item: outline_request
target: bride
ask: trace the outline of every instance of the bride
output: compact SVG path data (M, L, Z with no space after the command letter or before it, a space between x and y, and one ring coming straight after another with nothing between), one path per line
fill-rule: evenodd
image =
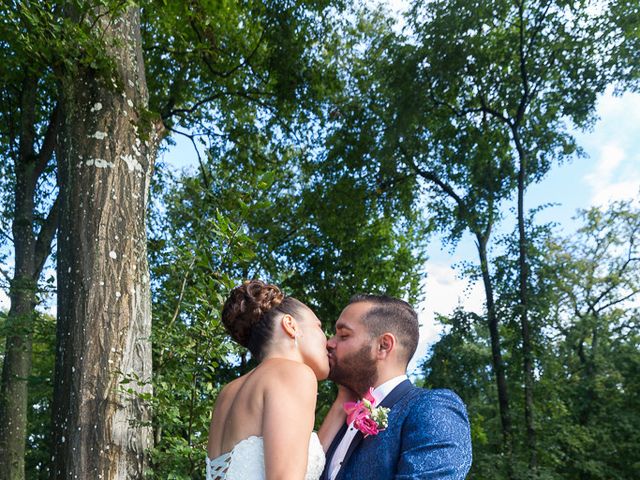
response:
M225 303L222 313L222 321L233 339L247 348L260 363L256 368L225 386L218 397L212 417L208 441L207 480L276 479L317 480L322 472L325 460L324 451L317 434L313 432L314 418L318 380L326 379L329 369L325 336L319 320L307 306L294 298L285 296L277 287L258 280L251 280L234 289Z

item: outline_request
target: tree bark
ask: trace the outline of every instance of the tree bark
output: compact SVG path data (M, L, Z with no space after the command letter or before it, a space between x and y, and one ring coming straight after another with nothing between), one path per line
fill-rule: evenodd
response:
M480 263L487 307L487 317L490 335L493 367L495 374L497 388L503 440L503 446L506 458L509 463L508 467L511 468L512 444L512 425L509 404L509 398L504 365L501 353L501 344L494 298L493 287L488 265L487 244L487 239L476 232L477 247L480 259Z
M470 210L465 202L455 191L451 186L441 180L436 174L420 169L414 162L409 162L410 167L423 178L435 184L445 194L455 201L459 210L459 214L463 216L469 229L476 237L487 307L487 317L491 340L492 356L492 363L496 377L499 401L504 451L506 457L508 478L512 478L512 426L509 405L508 389L505 374L504 364L501 354L500 336L498 328L498 319L496 313L492 281L489 270L488 264L487 246L491 231L492 223L491 219L487 218L487 225L484 231L478 226L473 224L471 220Z
M96 11L96 34L104 39L106 53L116 67L110 79L85 66L80 66L74 76L68 75L62 85L63 120L58 155L61 207L58 241L58 319L53 414L54 457L52 475L54 479L83 478L119 479L142 478L147 464L147 452L153 443L148 397L151 392L151 309L145 221L150 183L161 123L149 120L147 112L148 97L141 46L139 9L132 5L116 17Z
M37 284L45 262L50 253L57 220L57 203L54 204L47 219L41 227L37 237L35 223L36 185L51 157L51 152L47 148L57 129L57 108L53 110L41 152L35 153L36 127L36 99L37 79L27 76L22 83L20 109L20 143L15 165L14 208L12 226L15 260L14 274L10 286L10 298L11 304L6 323L7 338L0 391L0 479L21 480L25 478L25 466L24 462L28 414L28 383L32 367L32 334L37 302Z
M519 238L519 256L518 260L519 270L519 309L522 339L524 387L524 405L526 432L526 445L529 452L529 467L534 471L537 467L536 434L534 420L533 387L534 383L532 342L528 312L529 308L528 297L528 277L527 246L524 206L524 195L526 187L526 153L516 130L514 130L514 140L519 158L517 210Z

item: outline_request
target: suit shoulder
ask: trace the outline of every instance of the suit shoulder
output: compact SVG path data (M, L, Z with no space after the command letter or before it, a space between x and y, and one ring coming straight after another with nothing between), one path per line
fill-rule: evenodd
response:
M448 389L431 389L416 387L419 392L421 398L426 398L430 399L434 401L448 401L456 403L463 403L462 399L452 390Z
M463 443L470 441L470 426L466 407L460 397L452 391L447 389L432 389L416 388L403 419L403 430L422 433L418 435L425 435L435 438L441 436L448 438L456 438Z
M448 389L429 389L416 387L412 393L411 403L417 407L417 408L429 410L451 409L462 412L466 417L466 406L460 397L454 392Z

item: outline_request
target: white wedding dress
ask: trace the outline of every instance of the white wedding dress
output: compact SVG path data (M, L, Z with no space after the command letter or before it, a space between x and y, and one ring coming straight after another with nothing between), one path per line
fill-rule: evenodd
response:
M252 436L237 443L230 452L224 454L214 459L207 459L206 472L206 480L261 480L266 479L264 459L264 447L262 437ZM305 480L318 480L323 470L325 462L325 455L317 434L314 431L311 435L308 452L308 460Z

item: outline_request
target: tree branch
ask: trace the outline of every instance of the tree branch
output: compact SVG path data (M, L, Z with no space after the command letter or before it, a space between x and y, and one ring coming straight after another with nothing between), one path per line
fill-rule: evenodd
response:
M12 246L14 244L14 240L12 236L5 231L5 229L0 226L0 236L4 237Z
M488 105L487 101L484 95L479 95L480 107L472 107L458 108L445 101L439 99L435 96L433 86L430 86L429 91L429 95L432 101L437 105L447 108L457 116L463 118L467 115L473 113L477 113L488 114L496 118L507 125L510 125L510 120L498 111Z
M35 264L34 279L36 282L41 273L47 258L51 252L52 241L55 236L57 229L60 206L60 194L58 194L54 203L50 210L48 215L39 232L35 246Z
M36 105L36 92L37 80L31 76L27 76L23 81L20 93L21 98L20 111L20 130L19 161L24 162L34 157L35 129Z
M60 118L60 109L58 103L56 102L51 114L50 118L40 152L37 154L34 174L34 178L38 179L44 171L52 156L56 146L57 140L57 135L59 130Z
M175 322L179 314L181 305L184 295L186 289L186 285L191 274L197 258L195 254L183 278L179 295L176 307L173 315L167 327L167 330L171 328Z
M0 267L0 275L2 275L6 281L8 286L9 285L10 285L12 281L12 277L11 276L4 268Z
M599 308L597 311L600 312L610 307L618 304L630 299L640 293L640 287L639 289L635 289L626 295L617 299L613 300Z
M209 60L208 55L206 52L202 55L202 59L210 73L221 78L227 78L240 69L249 64L249 62L258 50L258 49L261 44L264 37L264 30L263 30L255 46L247 57L246 57L235 66L226 71L219 71L214 68ZM203 39L199 28L195 21L191 18L190 24L199 42L206 43Z
M204 185L208 190L210 185L210 180L208 174L201 156L195 141L195 135L180 131L171 127L166 127L171 131L183 136L184 136L190 140L195 150L198 160L203 180Z
M524 18L524 2L519 2L518 8L519 20L519 53L520 73L522 81L522 94L516 114L514 125L515 128L521 124L530 98L530 90L528 74L526 64L525 41L524 37L525 33Z
M173 105L175 105L175 101L171 99L168 103L164 113L162 115L163 122L167 120L176 115L186 114L190 114L194 113L197 109L212 101L220 98L229 93L227 92L218 92L220 93L213 94L199 101L194 103L190 108L183 108L173 109Z
M418 167L406 150L401 145L400 148L406 158L411 169L417 174L423 178L437 185L439 188L456 202L459 208L465 216L469 216L469 211L464 201L455 191L451 186L440 179L434 172L426 171Z

